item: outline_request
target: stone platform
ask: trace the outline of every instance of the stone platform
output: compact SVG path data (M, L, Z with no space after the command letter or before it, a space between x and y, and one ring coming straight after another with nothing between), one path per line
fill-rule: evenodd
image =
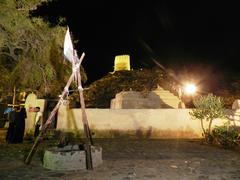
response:
M43 161L43 166L48 169L53 170L75 170L86 169L86 157L85 150L81 149L79 145L69 145L62 148L55 147L45 151ZM102 164L102 149L101 147L91 146L92 158L93 167L96 167Z

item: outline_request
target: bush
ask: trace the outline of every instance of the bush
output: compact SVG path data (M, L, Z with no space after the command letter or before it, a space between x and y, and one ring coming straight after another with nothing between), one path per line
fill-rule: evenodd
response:
M212 134L213 137L215 142L218 144L219 144L225 148L232 148L239 144L240 136L239 131L236 127L232 126L222 125L224 126L218 126L213 129Z
M218 97L211 94L206 95L208 96L202 96L195 100L194 99L194 104L196 108L197 109L193 109L189 114L193 117L192 118L200 120L203 133L203 135L207 143L212 143L213 141L212 135L212 131L211 129L213 120L217 118L224 118L225 116L224 104L221 98ZM208 128L205 128L204 125L204 121L208 123Z

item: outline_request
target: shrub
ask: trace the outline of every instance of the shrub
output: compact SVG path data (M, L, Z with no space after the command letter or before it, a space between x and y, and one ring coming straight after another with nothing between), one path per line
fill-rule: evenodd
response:
M211 94L206 95L208 96L202 96L197 99L193 102L196 108L191 111L190 114L194 119L197 119L201 121L201 125L203 133L203 135L207 143L212 143L213 140L211 132L211 128L213 120L217 118L224 118L225 116L224 105L222 99ZM208 122L208 128L205 128L203 124L204 121Z
M226 125L220 126L218 126L213 129L212 133L214 140L217 144L219 144L225 148L230 148L234 147L239 144L240 136L238 129L234 126L229 126L225 124Z

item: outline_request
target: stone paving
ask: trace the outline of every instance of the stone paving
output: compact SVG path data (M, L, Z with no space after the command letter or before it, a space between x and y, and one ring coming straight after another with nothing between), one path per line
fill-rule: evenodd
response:
M52 141L45 141L40 144L38 151L35 155L30 165L25 165L23 162L32 145L32 142L26 141L22 144L10 144L0 143L0 180L9 179L58 179L105 180L115 180L140 179L153 180L157 179L164 180L187 180L189 179L204 180L208 179L213 180L223 180L240 179L240 152L238 149L232 150L223 149L219 147L202 144L200 141L180 140L149 140L145 139L139 140L135 139L94 139L95 145L100 145L103 149L103 164L91 171L86 170L70 171L53 171L42 168L42 158L44 150L48 147L57 144Z

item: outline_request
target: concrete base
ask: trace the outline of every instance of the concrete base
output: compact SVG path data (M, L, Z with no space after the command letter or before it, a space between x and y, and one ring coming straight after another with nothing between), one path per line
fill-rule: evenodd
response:
M79 145L69 145L62 148L58 148L56 147L45 151L43 161L43 166L48 169L55 170L75 170L86 169L86 157L85 152L84 150L80 150ZM92 157L93 167L96 167L102 164L102 148L93 146L91 147L92 151Z

